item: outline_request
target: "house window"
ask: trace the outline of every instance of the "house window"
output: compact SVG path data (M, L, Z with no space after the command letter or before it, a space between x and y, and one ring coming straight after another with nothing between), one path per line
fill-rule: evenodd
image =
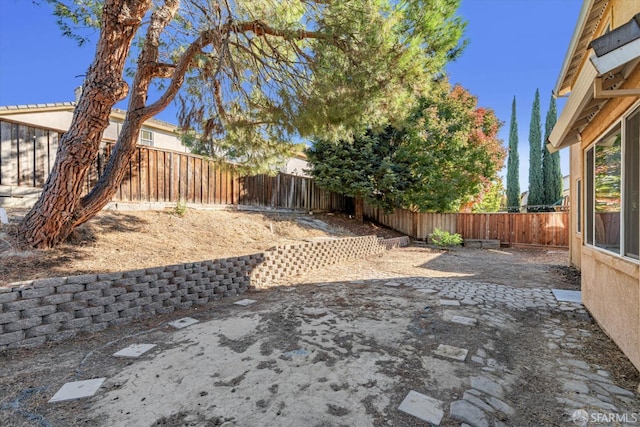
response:
M140 135L140 144L144 145L153 146L153 132L148 130L141 130Z
M585 199L586 203L585 210L586 243L593 244L593 236L594 232L593 227L594 196L593 181L594 157L594 149L592 148L587 151L585 164L586 162L586 184Z
M627 257L638 259L640 234L640 197L639 193L640 181L640 108L627 117L586 151L585 162L585 243Z

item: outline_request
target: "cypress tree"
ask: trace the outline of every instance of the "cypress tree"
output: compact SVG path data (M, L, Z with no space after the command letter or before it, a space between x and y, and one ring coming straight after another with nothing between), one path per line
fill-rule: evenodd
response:
M520 205L519 167L518 144L518 134L516 112L516 98L514 97L512 105L512 112L510 125L509 144L507 170L507 208L509 212L518 212Z
M556 99L551 95L549 108L546 116L545 131L545 137L543 143L543 157L542 164L544 197L543 204L552 205L558 201L562 196L562 176L560 164L560 156L559 152L550 153L547 148L547 142L550 134L557 120Z
M544 204L543 199L542 155L541 148L542 141L541 132L540 107L540 99L538 88L536 91L531 114L529 134L530 153L529 160L529 192L527 205L532 206L540 205Z

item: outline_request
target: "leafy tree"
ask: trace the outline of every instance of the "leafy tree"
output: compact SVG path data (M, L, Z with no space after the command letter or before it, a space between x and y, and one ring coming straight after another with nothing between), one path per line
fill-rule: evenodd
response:
M306 153L309 161L312 165L311 173L320 187L355 198L355 216L358 221L363 222L363 202L380 207L388 211L401 204L401 196L409 184L409 163L403 141L402 133L388 126L384 131L376 132L369 130L363 135L355 138L351 141L342 141L316 140Z
M209 151L260 165L280 155L292 135L321 136L334 140L372 125L384 125L390 120L403 117L412 106L412 96L460 52L463 23L455 14L460 0L329 0L240 0L232 2L210 0L44 0L52 6L64 33L85 42L77 27L96 27L100 29L94 60L88 70L70 128L61 139L56 160L39 200L20 224L20 235L34 247L47 248L62 242L74 228L90 219L110 200L120 184L135 147L142 124L176 100L180 107L179 122L183 130L192 132L209 145ZM81 194L88 170L97 153L113 105L128 97L127 113L111 157L98 183L86 196ZM151 97L151 87L158 87L157 96Z
M452 89L447 80L434 83L428 95L420 99L418 107L407 121L395 128L386 128L382 133L371 130L362 137L355 138L352 144L332 144L325 141L316 141L308 154L309 160L313 167L311 172L321 186L356 198L388 210L398 207L419 211L454 212L485 190L503 164L505 155L501 142L497 137L500 123L491 110L477 107L477 99L460 86L456 86Z
M413 161L411 169L411 178L412 184L404 196L403 205L411 210L438 212L456 212L486 189L489 182L494 179L504 163L505 152L501 141L497 136L501 124L492 110L477 106L477 99L461 86L457 85L451 89L447 81L443 81L434 85L428 96L422 98L406 129L408 136L408 150Z
M477 201L476 200L472 206L472 212L477 213L484 213L497 212L501 210L505 203L505 189L502 180L498 179L489 183L488 188Z
M519 167L518 142L518 133L516 111L516 98L514 97L512 104L512 110L510 126L507 172L507 209L511 212L518 212L520 205Z
M542 160L541 143L542 145L540 115L540 101L539 90L536 90L531 114L529 136L530 151L529 162L529 193L527 203L530 206L538 206L544 204L543 197L544 193L543 189Z
M550 134L557 120L557 111L555 98L551 95L549 108L546 116L545 129L545 134L543 142L542 173L543 171L543 199L542 204L547 205L552 205L558 201L562 196L562 177L559 152L550 153L547 147L547 142Z

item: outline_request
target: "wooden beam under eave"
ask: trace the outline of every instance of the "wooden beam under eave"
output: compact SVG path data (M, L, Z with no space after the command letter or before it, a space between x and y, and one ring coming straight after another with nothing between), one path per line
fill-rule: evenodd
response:
M613 123L618 121L636 102L636 98L632 97L617 97L609 99L596 116L581 132L582 140L587 145L593 142L603 134ZM640 87L640 67L637 68L631 72L629 76L623 84L623 89Z
M640 97L640 88L613 89L609 89L607 90L603 89L603 78L599 77L594 80L594 99L603 99L615 97Z

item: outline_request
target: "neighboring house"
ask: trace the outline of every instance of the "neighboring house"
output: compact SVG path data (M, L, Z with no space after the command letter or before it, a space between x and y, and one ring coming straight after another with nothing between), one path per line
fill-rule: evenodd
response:
M43 184L53 163L60 136L70 127L76 103L71 102L10 106L0 106L0 185L27 185L38 186ZM176 126L156 119L151 119L145 122L140 133L139 144L155 147L161 149L188 152L175 132ZM115 142L120 132L126 112L118 109L112 109L110 122L103 135L103 142Z
M303 153L296 153L295 155L287 159L285 164L280 171L288 174L306 177L310 177L311 175L305 171L311 168L311 166L307 160L307 156Z
M582 271L582 299L589 311L640 371L640 265L639 258L640 222L640 0L585 0L555 88L555 94L569 97L549 138L550 150L570 147L571 210L570 233L570 262Z

